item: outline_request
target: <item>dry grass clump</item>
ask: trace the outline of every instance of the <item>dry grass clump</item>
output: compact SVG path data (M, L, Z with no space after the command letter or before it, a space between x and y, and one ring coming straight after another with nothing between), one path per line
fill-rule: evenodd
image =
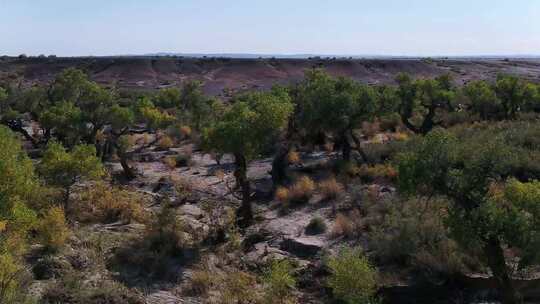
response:
M372 166L362 165L359 169L357 175L366 181L372 181L380 179L395 180L397 177L397 170L389 164L377 164Z
M177 164L176 158L174 157L164 157L162 161L165 166L170 170L174 170L176 168Z
M313 195L316 188L315 182L311 178L307 176L303 176L297 180L289 190L290 194L290 200L297 203L303 203L308 202Z
M95 222L110 223L118 221L128 223L133 221L138 222L146 222L146 216L143 207L144 198L141 195L135 192L122 189L108 185L103 182L98 182L87 187L81 191L78 198L73 204L73 210L72 214L80 221L85 222Z
M162 150L167 150L173 147L174 146L174 142L173 140L170 136L166 135L162 135L159 140L157 144L158 148Z
M409 135L407 133L403 132L396 132L391 135L392 139L396 141L405 141L409 139Z
M317 216L317 217L312 218L307 226L306 226L305 230L306 234L313 235L321 234L326 232L327 231L327 227L326 222L322 218Z
M300 154L296 151L290 151L287 155L287 159L288 163L293 164L297 164L301 162Z
M258 297L257 293L255 292L254 287L257 284L256 279L254 276L246 272L236 270L225 275L220 287L221 303L225 304L248 303L252 303L256 301Z
M329 200L337 198L338 196L344 189L343 185L337 181L335 177L332 177L320 182L319 181L318 188L324 200L325 199Z
M189 294L195 296L206 296L210 290L214 282L214 275L207 270L203 269L204 270L197 270L192 273L191 278L190 285Z
M285 206L288 206L291 196L289 189L281 186L277 188L275 192L275 199L281 203Z
M47 250L53 251L57 251L63 247L70 233L65 217L64 210L59 207L52 207L45 213L38 227L38 233L40 241L44 245Z
M330 234L334 237L345 237L349 238L353 237L356 233L360 220L360 215L357 211L353 212L348 216L342 213L338 213L336 217L334 225Z
M215 171L214 174L215 177L221 180L224 180L225 176L225 172L221 169L219 169Z
M184 125L179 128L179 131L182 138L187 138L191 137L192 133L192 131L191 127Z
M179 196L186 196L190 195L193 190L193 185L188 179L180 177L172 177L172 181L174 188L176 192Z

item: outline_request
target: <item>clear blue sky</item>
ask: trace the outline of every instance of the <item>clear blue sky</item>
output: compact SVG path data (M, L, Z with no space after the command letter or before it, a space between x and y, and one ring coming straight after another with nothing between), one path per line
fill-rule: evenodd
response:
M20 54L93 55L137 54L159 52L206 53L260 53L297 54L302 53L360 55L364 54L387 55L421 55L540 54L540 0L320 0L155 0L151 1L121 0L0 0L0 54L16 55Z

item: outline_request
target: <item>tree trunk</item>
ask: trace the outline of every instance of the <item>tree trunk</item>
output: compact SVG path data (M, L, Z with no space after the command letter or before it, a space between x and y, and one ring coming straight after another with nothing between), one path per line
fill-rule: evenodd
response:
M134 171L129 165L126 154L122 151L118 150L118 155L120 159L120 163L123 169L125 177L130 180L134 179L136 176L135 172Z
M287 181L288 177L287 176L287 168L289 164L287 158L290 149L288 145L285 144L280 147L275 156L272 163L272 168L271 173L273 184L274 190L278 186L284 185Z
M499 239L495 237L491 237L486 243L483 249L485 257L486 256L488 265L491 270L496 281L500 289L501 300L503 304L517 304L522 303L521 298L514 286L511 278L508 272L504 255Z
M340 144L342 152L342 157L344 161L350 161L351 157L351 146L349 141L345 132L343 132L340 136Z
M237 212L237 221L240 227L246 227L250 225L253 219L253 215L251 203L251 191L249 182L247 176L247 162L244 155L238 153L234 155L236 168L234 173L237 185L241 189L242 199L241 205Z

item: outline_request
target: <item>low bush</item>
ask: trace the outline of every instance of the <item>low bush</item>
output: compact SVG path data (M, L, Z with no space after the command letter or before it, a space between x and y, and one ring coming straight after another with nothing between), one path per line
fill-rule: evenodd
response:
M321 234L326 232L327 228L326 222L320 217L314 217L314 218L310 220L309 224L306 226L305 230L306 234L314 235Z
M296 284L296 280L293 275L294 268L289 261L285 260L278 261L274 260L265 274L263 280L265 285L264 296L265 303L272 304L272 303L287 304L295 303L295 299L293 293Z
M306 176L302 176L300 179L295 182L289 190L290 196L290 201L299 204L308 202L313 195L316 187L314 181L310 177Z
M180 154L176 156L175 161L175 165L178 167L188 167L192 165L192 158L191 154Z
M226 274L223 278L223 281L220 287L221 303L226 304L249 303L253 303L258 300L258 296L253 287L256 285L256 277L246 272L236 270Z
M449 237L449 233L444 224L446 216L446 201L438 199L426 200L415 199L407 200L394 199L384 205L373 202L367 211L367 219L371 224L368 236L368 244L374 253L374 257L382 263L410 267L426 279L438 281L464 271L473 270L478 270L480 264L475 258L471 247L471 254L465 252Z
M210 290L212 286L214 278L214 274L211 273L207 270L197 270L192 273L191 277L190 284L189 294L195 296L206 296Z
M337 198L340 193L343 192L344 188L342 184L338 183L335 177L332 177L318 183L318 188L323 198L329 200Z
M300 154L298 152L294 151L290 151L287 155L287 160L289 164L297 164L301 162Z
M55 252L59 250L64 246L67 239L70 233L65 217L64 210L59 207L53 207L46 211L40 223L38 229L38 233L40 241L44 245L47 250Z
M166 135L162 135L158 141L157 145L160 150L167 150L173 147L174 146L174 142L172 138Z
M177 158L173 157L164 157L162 161L165 166L170 170L174 170L176 168L177 164Z
M398 174L397 170L389 164L377 164L370 166L366 165L362 165L358 170L357 174L363 181L370 182L380 180L382 179L392 181L396 179Z
M291 196L289 189L281 186L277 188L275 192L275 199L281 203L284 207L288 207L288 204L290 200Z
M124 190L120 188L108 185L103 182L97 182L85 188L79 193L78 198L73 204L73 209L71 213L78 220L84 222L97 222L110 223L118 221L129 223L133 221L138 222L145 222L147 219L146 213L143 208L144 198L139 194L133 191Z
M338 213L336 217L334 225L332 229L331 234L333 237L342 237L340 236L348 237L352 237L355 235L356 231L356 226L354 221L348 216L342 213Z
M360 249L343 248L336 256L328 258L327 266L330 270L331 274L327 281L328 285L332 290L334 297L347 303L355 304L358 303L363 304L376 303L375 294L377 290L377 272L364 255Z

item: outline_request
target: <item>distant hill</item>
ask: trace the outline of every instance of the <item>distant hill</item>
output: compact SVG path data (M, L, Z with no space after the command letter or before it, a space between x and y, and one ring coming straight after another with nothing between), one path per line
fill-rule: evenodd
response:
M166 86L176 86L187 80L199 80L205 82L204 89L207 94L222 95L224 90L267 89L276 83L285 84L301 80L306 69L321 67L326 69L330 74L338 76L348 76L359 81L372 84L393 83L395 76L402 71L418 77L432 77L446 73L450 73L459 85L474 79L494 79L498 73L509 73L540 82L540 59L532 58L518 59L492 58L458 58L450 59L432 58L428 59L408 58L378 58L374 59L322 58L305 55L293 55L311 57L311 59L291 58L249 58L262 55L237 54L246 58L232 58L235 54L215 54L210 57L198 57L202 54L185 54L181 57L159 53L142 56L43 58L32 57L24 58L0 57L0 79L9 77L21 79L25 85L50 82L60 71L68 67L76 67L86 70L93 79L101 83L131 89L151 90Z

